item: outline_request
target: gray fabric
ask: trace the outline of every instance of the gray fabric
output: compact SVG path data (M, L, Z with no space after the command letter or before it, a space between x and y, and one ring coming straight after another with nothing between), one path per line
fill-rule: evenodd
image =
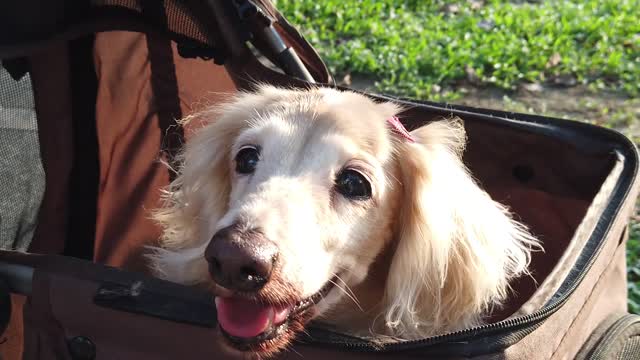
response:
M9 75L5 69L0 66L0 248L7 249L26 250L31 242L37 222L37 216L45 188L45 174L41 163L38 139L36 116L30 79L28 73L19 81L14 81Z

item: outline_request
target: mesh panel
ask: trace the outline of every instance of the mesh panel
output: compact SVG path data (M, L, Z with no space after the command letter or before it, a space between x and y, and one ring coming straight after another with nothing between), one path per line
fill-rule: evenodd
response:
M14 81L6 70L0 64L0 248L26 250L32 239L36 225L37 216L44 192L45 186L44 170L41 163L38 139L36 117L30 78L28 74L19 81Z
M619 357L619 360L625 360L640 359L640 336L633 336L626 342L622 352Z
M195 4L193 4L194 9L187 11L182 3L176 0L163 1L167 18L169 30L175 33L198 41L209 45L214 46L211 36L207 36L206 31L201 26L201 22L194 18ZM92 0L91 3L95 6L108 6L124 8L140 13L143 13L143 0ZM206 8L203 8L200 16L212 16L206 13Z

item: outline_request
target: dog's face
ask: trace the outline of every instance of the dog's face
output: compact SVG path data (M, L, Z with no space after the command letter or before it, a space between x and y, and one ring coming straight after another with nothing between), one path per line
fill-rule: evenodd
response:
M179 248L191 242L200 245L209 275L221 295L216 298L219 324L227 340L238 349L269 353L286 345L294 334L311 318L319 315L349 294L345 290L366 277L369 266L391 237L393 216L398 200L397 166L394 158L394 140L385 119L399 111L394 105L376 103L360 95L329 90L298 92L264 87L258 94L248 94L225 108L215 122L200 130L190 142L185 154L180 196L188 196L183 205L194 211L187 216L198 220L185 239L177 240ZM194 280L202 281L202 262Z
M348 279L360 280L366 275L368 266L383 245L379 240L390 235L390 209L395 203L390 189L397 184L392 156L392 145L384 119L392 111L361 96L347 96L326 91L317 93L305 103L295 105L276 101L262 109L263 113L253 117L231 142L228 163L230 191L227 209L223 216L209 225L214 236L207 252L208 260L216 265L216 258L230 252L227 243L253 244L255 254L245 254L250 262L260 257L271 263L255 278L266 280L259 292L286 303L306 299L338 282ZM217 283L228 288L238 287L226 272L213 266L212 273ZM284 97L287 101L301 102Z
M438 311L449 313L438 317L461 323L476 317L473 310L498 297L508 275L503 270L509 254L486 259L480 264L495 272L490 279L479 279L479 268L465 243L456 250L457 218L466 217L442 195L443 185L426 186L435 183L426 159L440 167L446 182L462 182L480 193L464 170L454 147L460 134L435 127L428 133L416 133L419 144L410 144L395 132L387 120L399 111L396 105L376 103L360 95L328 89L297 91L263 87L255 94L244 94L221 110L215 121L201 129L186 147L179 177L169 190L170 205L155 217L165 225L164 249L155 254L156 267L164 277L176 281L214 284L220 329L225 342L238 350L269 355L285 347L310 319L320 316L340 303L354 301L349 289L366 280L372 264L383 251L395 251L393 262L387 270L392 273L379 287L383 313L387 324L418 320L422 313ZM447 306L458 306L457 312L440 308L441 298L452 293L461 299L448 300ZM470 203L479 197L462 189L461 198ZM474 279L483 284L481 288L459 288ZM425 199L437 202L440 207L433 210L423 207ZM511 224L498 207L492 205L488 212L496 212ZM495 253L505 253L511 250L495 246ZM405 324L418 330L424 324ZM489 226L505 226L495 219ZM429 327L436 329L438 323L431 321ZM527 261L516 253L517 262ZM392 239L408 238L392 244ZM451 285L443 286L448 277Z
M218 316L222 331L236 346L264 350L278 346L309 318L320 314L343 296L345 286L359 282L366 276L368 267L391 234L391 212L396 202L392 187L397 186L392 151L393 147L384 119L396 111L387 105L375 104L364 97L327 91L320 91L299 100L285 96L263 106L247 121L230 142L227 169L230 188L227 208L221 218L202 213L212 221L208 224L212 239L205 252L212 280L234 294L217 297Z

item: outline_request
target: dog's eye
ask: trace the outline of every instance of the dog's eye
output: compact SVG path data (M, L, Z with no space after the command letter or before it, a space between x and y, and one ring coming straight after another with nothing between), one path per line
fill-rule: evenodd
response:
M365 200L370 198L372 194L371 185L364 175L353 169L346 169L339 173L336 179L336 190L345 197L356 200Z
M260 154L258 149L253 146L247 146L240 149L236 156L235 160L236 164L236 172L240 174L250 174L254 172L258 163Z

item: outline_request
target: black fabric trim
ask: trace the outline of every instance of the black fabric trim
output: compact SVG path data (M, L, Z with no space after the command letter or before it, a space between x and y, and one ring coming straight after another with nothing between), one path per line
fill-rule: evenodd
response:
M27 59L24 57L20 57L18 58L8 59L4 59L0 61L0 62L12 78L13 80L18 81L22 79L29 71L29 65Z

